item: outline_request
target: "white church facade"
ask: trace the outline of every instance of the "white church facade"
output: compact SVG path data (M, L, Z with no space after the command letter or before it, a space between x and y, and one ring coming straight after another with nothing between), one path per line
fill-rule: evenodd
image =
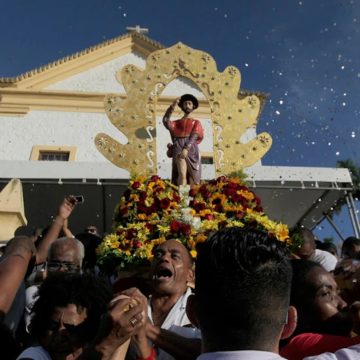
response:
M28 219L34 227L39 225L40 219L48 219L54 207L65 194L81 193L85 195L86 212L94 217L87 220L97 225L104 231L110 231L112 211L130 176L129 171L114 165L99 152L94 141L98 133L107 133L120 144L126 144L127 137L111 123L104 109L104 97L112 92L126 98L126 91L117 72L126 65L132 64L141 69L145 67L147 58L152 52L165 48L160 44L137 32L132 32L13 78L0 78L0 191L11 178L20 178L24 186L25 206ZM245 170L251 187L262 199L267 213L273 218L292 226L299 222L311 227L320 221L339 198L352 189L351 177L347 169L275 167L262 166L260 160ZM203 123L205 135L200 147L203 160L203 177L207 180L216 176L214 166L214 138L211 113L208 102L201 90L190 80L182 77L171 81L159 95L156 108L156 122L157 172L161 177L170 178L171 160L166 157L166 145L170 140L170 136L162 124L162 116L173 99L185 93L191 93L199 99L200 106L193 115ZM257 92L239 91L239 98L254 93L263 107L267 96ZM255 126L248 129L239 140L245 143L256 136ZM87 225L79 219L84 217L79 211L77 232ZM289 204L295 204L291 215L288 210ZM180 111L173 116L180 116ZM34 208L36 200L39 204Z

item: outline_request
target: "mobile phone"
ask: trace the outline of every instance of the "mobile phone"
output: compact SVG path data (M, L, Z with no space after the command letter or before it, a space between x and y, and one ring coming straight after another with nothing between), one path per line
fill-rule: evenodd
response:
M72 199L76 200L74 201L76 204L80 204L84 203L84 196L82 195L71 195L68 197L71 202Z

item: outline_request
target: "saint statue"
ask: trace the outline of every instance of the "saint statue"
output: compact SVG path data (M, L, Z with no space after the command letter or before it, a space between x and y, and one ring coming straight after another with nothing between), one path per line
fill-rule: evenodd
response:
M200 121L189 117L190 113L198 107L198 101L194 95L186 94L175 100L167 110L163 118L163 124L170 132L172 140L172 144L168 144L167 156L172 158L172 182L179 186L199 184L201 177L201 159L198 145L203 139L203 129ZM171 122L170 117L174 110L177 104L184 113L183 118Z

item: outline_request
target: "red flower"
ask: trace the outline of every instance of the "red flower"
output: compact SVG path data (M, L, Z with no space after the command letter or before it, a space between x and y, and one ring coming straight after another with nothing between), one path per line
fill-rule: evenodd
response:
M156 204L154 203L149 207L147 209L147 214L151 214L157 212L158 210L158 208Z
M167 198L165 198L161 200L160 203L160 208L162 209L166 209L168 208L170 204L170 200Z
M196 195L196 191L194 189L190 189L189 194L190 197L194 197Z
M150 180L154 182L161 179L158 175L152 175L150 179Z
M132 188L136 190L137 189L139 188L141 184L139 183L141 182L136 181L132 184Z
M128 212L128 207L124 207L119 209L119 213L121 216L125 216Z
M238 211L237 213L236 211L235 217L240 220L241 219L243 219L245 217L246 213L242 211Z
M150 232L154 232L155 228L155 226L154 225L150 223L146 223L145 226Z
M206 214L204 217L205 220L214 220L215 218L213 214Z
M147 214L148 210L148 209L145 205L139 204L137 207L138 212L141 213Z
M139 241L135 240L133 243L133 247L136 248L141 248L142 247L142 243Z
M135 229L128 229L126 232L125 238L130 240L130 239L134 238L137 234L137 230Z
M232 201L238 203L242 202L244 199L244 197L236 193L232 195Z
M190 225L185 223L181 223L181 230L180 228L181 233L182 233L186 236L190 235L191 231L191 227Z
M225 196L226 195L228 197L230 197L234 195L235 193L236 195L236 190L232 188L224 188L223 192Z
M180 202L181 199L180 196L176 193L174 191L173 196L173 201L178 202Z
M206 207L204 203L198 202L194 202L193 205L192 205L196 212L200 212L200 211L205 209L205 207Z
M116 232L117 235L121 235L123 233L123 229L117 229Z
M229 182L227 185L228 188L234 189L238 189L238 184L234 182Z
M206 200L210 198L211 196L211 192L208 190L204 191L203 190L202 195L203 199Z
M140 191L139 194L139 199L143 202L145 201L147 197L147 193L144 191Z
M170 226L171 232L176 233L178 233L180 231L181 227L181 223L176 220L172 220L170 224Z

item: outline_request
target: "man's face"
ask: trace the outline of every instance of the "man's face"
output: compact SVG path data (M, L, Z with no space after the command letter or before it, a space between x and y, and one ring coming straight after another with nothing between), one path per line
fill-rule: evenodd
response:
M98 235L98 231L96 227L94 226L88 226L85 230L84 232L89 233L94 235Z
M302 259L306 260L310 259L313 254L315 251L315 249L313 245L309 243L304 243L297 251L296 249L296 254Z
M300 248L296 250L296 254L302 259L307 260L311 259L311 258L315 252L316 247L315 244L315 239L305 232L304 234L302 234L303 239L303 243L301 247Z
M360 251L360 246L358 245L350 245L352 246L344 247L342 250L342 252L341 257L344 259L352 259L356 258L357 255Z
M315 267L308 273L308 280L313 290L312 306L320 324L325 332L338 335L348 335L351 328L351 323L349 314L346 309L347 305L345 301L340 297L338 287L332 275L320 267Z
M194 106L192 101L191 100L187 100L183 102L182 107L183 111L187 114L191 113L194 109Z
M49 322L46 334L43 344L52 357L52 359L59 360L66 359L68 354L76 354L85 343L86 325L84 322L87 317L87 313L86 309L77 307L75 304L69 304L65 307L56 307Z
M187 282L192 281L194 276L190 259L190 256L187 250L182 244L175 240L168 240L154 249L154 259L152 263L152 269L154 289L156 293L173 294L181 294L185 292L187 287Z
M60 271L67 272L80 272L80 260L78 248L75 244L67 243L62 243L61 245L57 245L54 247L48 260L47 267L48 272L56 272Z

